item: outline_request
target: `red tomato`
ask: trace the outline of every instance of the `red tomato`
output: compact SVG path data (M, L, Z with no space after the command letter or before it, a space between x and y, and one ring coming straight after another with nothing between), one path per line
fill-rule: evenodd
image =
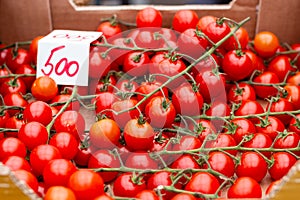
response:
M195 11L189 10L180 10L175 13L175 14L172 21L172 26L174 30L179 32L183 32L188 29L191 28L195 28L197 24L199 19L197 14Z
M120 163L119 161L110 151L106 150L102 149L104 150L99 150L92 154L92 155L89 159L88 164L88 168L116 168L120 167ZM116 178L119 173L120 172L97 172L102 178L105 183L106 183L110 182Z
M104 58L102 54L103 53L100 49L96 48L95 48L90 52L89 57L89 77L94 78L100 79L102 77L107 75L112 66L113 60L109 55L106 55Z
M251 100L255 101L256 99L256 94L254 89L250 84L244 83L238 83L234 85L232 85L232 86L228 92L227 97L229 102L238 103L239 103L244 100Z
M217 139L213 142L212 147L233 147L237 145L237 144L232 136L229 134L224 133L220 133L219 135L218 133ZM234 156L238 155L237 154L237 150L227 150L225 151L233 155Z
M168 96L168 89L165 87L163 87L160 91L159 87L161 87L162 83L157 81L148 81L146 82L142 82L138 88L137 88L136 92L141 94L142 95L137 95L137 100L140 101L144 98L144 95L150 95L148 94L153 93L148 99L144 99L146 100L141 104L141 110L143 110L147 103L150 102L151 99L157 96ZM157 90L157 92L153 92L156 90Z
M249 100L245 100L247 101L242 101L240 107L235 111L235 115L238 116L255 116L255 114L259 114L264 113L264 109L257 101ZM254 124L259 123L259 120L257 118L253 117L254 118L249 118Z
M124 197L134 197L140 192L146 189L146 185L145 181L141 178L138 178L131 173L124 173L117 177L113 184L113 189L114 195Z
M30 187L33 191L38 192L38 181L36 177L31 173L25 170L17 170L13 172L13 173L18 180L23 181Z
M9 138L5 138L1 140L0 141L0 161L1 161L6 158L10 156L19 156L25 158L27 152L26 151L26 147L24 143L20 140L18 138L8 137Z
M135 92L138 87L138 83L137 82L133 80L123 79L122 78L117 82L116 86L120 92Z
M16 156L12 155L12 156L7 157L1 161L1 162L11 170L13 171L20 170L25 170L29 172L31 172L31 167L28 161L23 157Z
M87 148L83 147L80 146L82 145L79 145L77 153L74 158L75 159L73 159L77 166L80 167L86 167L88 166L88 162L91 156L94 151L91 146Z
M72 174L77 171L76 167L74 165L70 160L64 159L54 159L50 161L49 161L44 168L43 173L43 179L47 187L56 186L67 186L69 179Z
M216 133L217 130L216 129L211 121L203 119L198 119L200 120L196 120L196 124L191 124L189 125L189 129L197 134L200 140L203 141L205 140L206 136L211 134Z
M275 34L271 32L265 31L263 31L256 34L254 40L254 48L258 55L264 58L268 58L274 55L276 52L279 46L279 40Z
M38 100L45 101L45 102L49 101L55 97L57 95L58 91L58 87L55 81L51 78L47 76L41 76L34 81L31 88L31 92L34 97Z
M247 54L246 54L240 50L231 50L225 54L224 58L222 62L222 68L227 75L230 80L237 81L241 80L248 77L253 73L254 69L254 67L252 61Z
M71 95L69 94L62 94L55 96L50 102L53 106L51 107L55 107L58 111L65 105L65 101L66 102L70 99ZM74 101L76 102L71 102L67 107L65 110L79 110L80 105L78 101ZM54 105L52 104L57 104L59 105Z
M114 148L119 142L119 140L121 135L120 130L117 124L114 120L108 119L103 119L101 120L96 122L91 126L89 134L90 134L90 142L95 146L102 149L107 148Z
M266 196L267 195L272 191L274 191L274 187L275 187L281 183L281 182L280 178L279 180L274 181L269 184L265 192Z
M60 159L61 157L61 155L58 149L52 145L44 144L45 145L40 145L35 148L31 151L29 160L32 167L33 173L38 176L41 175L42 175L44 168L47 164L50 161L54 159Z
M286 133L287 134L283 133L282 137L279 138L274 144L274 148L282 149L297 148L300 140L300 136L297 134L293 132L288 132ZM300 154L300 151L294 151L294 153L299 154Z
M142 76L147 74L148 70L148 63L151 61L146 53L139 52L137 51L138 52L133 52L129 53L125 56L124 61L123 68L124 72L132 76Z
M264 117L262 118L266 121L259 123L261 124L256 125L256 128L257 132L263 133L266 134L273 140L276 138L279 132L283 132L285 128L284 124L276 117L274 116L268 116L268 118Z
M147 122L140 122L140 119L132 119L125 124L123 135L124 135L124 139L129 150L130 149L134 151L142 150L146 151L150 149L152 145L154 139L155 133L151 125Z
M172 150L175 151L188 150L197 149L201 147L202 145L202 143L200 139L196 137L188 135L185 135L181 137L180 142L173 145Z
M77 111L71 110L67 111L65 111L59 115L56 119L54 123L54 127L57 133L58 132L68 132L78 139L83 139L84 132L85 128L85 120L81 113Z
M25 145L30 151L39 145L46 144L48 140L48 134L49 134L45 126L38 122L33 122L35 121L31 122L30 122L22 126L19 131L18 136L19 139L24 142Z
M46 103L42 101L33 101L26 106L23 112L23 117L26 122L30 122L34 121L39 122L45 126L46 126L51 122L52 118L52 110L50 106Z
M111 92L103 92L98 94L97 95L95 101L95 110L97 115L104 115L109 118L112 118L112 112L107 110L110 109L111 109L112 104L116 101L116 96Z
M149 70L150 74L156 74L155 79L156 77L156 80L162 83L163 83L170 79L168 78L177 75L181 72L186 69L186 66L182 59L178 58L171 59L173 58L165 58L159 62L157 63L155 63L149 66ZM182 83L186 81L184 77L182 76L167 84L169 85L166 86L172 89L175 88L181 84ZM159 74L161 74L165 76L156 75Z
M105 21L107 22L103 22L99 24L96 30L97 31L101 32L104 34L102 35L106 37L106 39L107 39L113 36L118 34L122 31L120 26L115 22Z
M29 52L34 63L35 64L37 63L37 59L38 47L38 41L44 37L45 36L38 36L36 37L32 40L30 45L29 48Z
M191 85L187 83L183 83L177 88L173 91L172 100L172 101L177 113L179 113L183 115L193 116L194 115L200 115L202 109L203 103L203 99L202 95L198 92L193 90L193 89Z
M113 114L113 118L120 128L124 128L125 124L131 119L139 118L140 112L139 110L135 108L136 104L138 103L136 99L130 98L129 98L127 99L116 101L111 105L111 109L114 111ZM114 113L117 112L119 112L118 114ZM132 109L133 108L135 109ZM129 110L130 109L132 110ZM124 112L125 111L127 112Z
M208 162L211 168L212 169L216 171L229 178L233 176L235 172L235 163L231 157L222 152L210 152L209 155ZM208 168L207 164L205 164L204 168Z
M269 71L275 73L278 77L280 82L283 82L284 80L288 80L286 78L292 74L289 73L296 71L296 67L295 69L292 65L289 57L285 55L281 55L277 56L269 63L268 68Z
M300 109L300 86L292 85L286 85L285 84L284 89L286 92L285 98L287 99L293 103L294 107L296 110Z
M272 102L272 104L269 103L271 102L268 102L267 107L268 109L270 106L270 112L289 112L294 110L294 106L293 103L284 98L280 98ZM286 125L289 125L291 120L293 117L287 114L282 114L280 115L276 115L276 116L280 121Z
M15 116L8 118L6 122L5 123L5 128L12 129L17 129L19 130L25 123L25 122L19 115L15 115ZM16 137L17 139L18 135L18 131L8 131L6 132L5 133L6 137Z
M57 132L59 133L55 133L49 141L49 144L55 146L60 152L63 158L71 160L74 158L78 151L78 147L79 143L77 139L71 134L67 132Z
M266 71L266 67L263 62L263 59L256 54L250 50L247 49L245 50L244 51L252 61L254 69L259 71L262 72Z
M214 16L210 15L206 15L201 17L200 17L198 22L196 26L198 30L201 30L202 31L207 28L208 24L212 23L210 22L214 22L218 19Z
M228 132L232 132L233 133L232 137L233 136L237 144L239 144L242 140L244 136L252 134L256 132L256 130L255 126L250 120L243 118L238 118L231 120L231 124L227 126L228 128ZM232 129L234 130L231 130Z
M300 136L300 129L299 122L298 122L300 119L300 114L297 114L295 118L292 118L288 127L289 130L296 133Z
M239 177L241 178L237 178L233 185L230 187L227 193L227 197L230 198L261 198L262 196L262 190L260 185L253 179L249 177Z
M219 101L213 101L209 109L206 111L206 115L208 116L217 117L217 119L211 119L211 121L216 129L218 130L216 131L222 131L223 129L223 125L225 124L224 120L218 118L226 117L224 116L229 116L231 111L229 106L226 104L226 100L225 102Z
M47 191L44 197L44 200L57 200L61 199L68 200L76 200L76 198L74 192L70 189L66 187L62 186L51 186Z
M262 156L255 152L246 152L241 155L241 156L239 164L238 164L236 169L236 173L238 177L250 177L257 181L258 182L262 181L263 179L266 175L268 171L268 165L267 163Z
M10 106L25 107L28 103L28 101L24 99L25 98L21 95L23 94L17 93L9 93L5 95L3 99L4 103L6 106ZM10 116L12 116L16 114L17 112L18 114L18 110L12 109L8 109L8 112Z
M199 172L195 173L185 187L185 190L195 192L199 192L203 194L215 194L217 191L220 185L220 184L217 178L211 174L207 172Z
M31 64L32 58L28 50L22 48L18 48L15 52L15 49L9 49L6 60L6 63L10 70L14 73L16 72L19 67L24 64Z
M148 190L146 189L138 193L135 197L136 198L142 200L159 200L159 198L157 194L156 195L155 191L151 190Z
M293 156L290 154L286 152L277 152L272 155L272 159L274 159L274 163L273 164L269 169L269 173L272 179L274 180L278 180L280 179L287 174L292 166L296 163L297 159Z
M170 200L196 200L196 196L195 198L193 195L185 193L180 193L176 195Z
M143 170L150 169L157 169L158 167L158 163L150 157L148 153L140 152L136 152L131 154L127 157L125 164L126 167L137 169L145 169Z
M22 65L17 69L16 74L26 74L35 75L36 73L36 71L31 65L25 64L23 65ZM25 83L27 90L31 90L29 89L33 86L32 85L36 78L35 76L29 76L27 77L20 77L21 80Z
M241 27L235 32L235 35L240 44L241 48L242 49L246 49L247 46L249 41L249 36L248 32L245 28ZM238 44L234 36L232 36L226 41L225 42L225 48L228 52L230 50L234 50L238 49Z
M248 141L244 143L243 144L244 147L251 148L267 148L271 147L272 143L272 139L266 134L262 133L256 133L252 136L254 137ZM270 157L271 153L272 152L262 152L266 157Z
M228 24L223 21L219 19L216 20L208 24L207 25L205 29L203 29L203 33L206 35L215 43L219 42L222 39L228 34L229 34L231 30Z
M77 200L93 199L100 195L104 193L104 186L103 179L95 172L88 169L80 169L75 172L71 175L69 180L68 183L68 187L73 191L75 195Z
M160 28L150 27L146 28L141 28L132 30L128 35L128 38L131 38L132 41L133 39L137 46L141 48L152 49L158 48L164 45L165 42L160 37L156 37L155 34L156 33L160 31ZM148 54L152 53L150 52L146 53Z
M150 7L147 7L139 11L138 12L136 16L136 23L138 28L147 27L161 27L162 25L162 16L160 12L154 8Z
M165 186L169 186L172 184L171 173L166 171L159 171L161 172L157 172L151 175L147 182L147 189L152 190L156 188L160 185ZM173 197L176 194L168 191L162 190L161 189L161 194L165 197L163 198L169 199ZM182 188L181 187L181 184L177 183L173 186L178 189Z
M23 80L19 78L10 78L3 82L0 87L0 93L3 97L4 96L9 93L20 93L24 95L26 94L26 90L27 90L26 86Z
M208 41L202 36L198 36L195 28L190 28L181 33L177 41L178 51L179 52L187 55L195 59L199 58L205 51L208 45ZM186 57L184 56L183 56L184 58ZM188 59L190 58L185 58Z
M287 84L292 85L300 85L300 72L296 72L293 76L290 76L287 80Z
M200 167L196 160L196 158L189 154L185 154L181 155L176 155L177 157L179 156L179 158L178 158L172 163L170 167L174 169L200 169ZM185 180L187 179L183 178L184 181L182 181L180 182L185 182ZM172 158L175 159L175 156Z
M5 48L5 49L0 50L0 66L3 66L4 62L5 63L10 49L4 47L6 47L6 45L4 44L0 44L0 48Z
M300 66L300 60L298 56L296 60L295 59L297 55L298 54L291 54L289 55L298 68L299 70ZM291 47L293 50L299 51L300 49L300 43L294 43L296 44L292 44Z
M8 75L11 74L11 71L6 67L2 65L0 65L0 84L1 84L6 81L10 79L9 78L5 78L3 77ZM0 52L0 57L1 55L1 50ZM1 56L0 58L0 63L1 61Z
M145 114L151 126L158 128L160 128L171 127L171 126L175 119L176 115L176 113L175 108L170 100L166 98L157 96L151 99L151 101L146 105L145 110Z

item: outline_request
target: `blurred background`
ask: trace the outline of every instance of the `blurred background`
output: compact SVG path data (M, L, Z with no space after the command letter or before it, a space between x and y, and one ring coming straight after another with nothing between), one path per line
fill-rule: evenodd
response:
M169 5L175 5L194 4L227 4L232 0L90 0L89 4L94 5L125 5L144 4L148 4Z

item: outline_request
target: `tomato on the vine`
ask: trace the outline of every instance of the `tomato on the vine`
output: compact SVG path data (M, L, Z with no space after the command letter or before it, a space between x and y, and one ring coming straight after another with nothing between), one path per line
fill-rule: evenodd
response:
M45 194L44 199L45 200L65 199L66 200L76 200L76 198L74 192L70 189L64 186L53 186L49 188Z
M229 189L227 193L227 197L230 198L261 198L262 196L262 189L260 185L254 179L250 177L244 176L245 177L241 177L237 178L233 184Z
M285 152L277 152L272 155L272 158L274 161L273 165L269 168L269 173L272 179L274 180L278 180L280 179L287 174L291 167L295 164L297 160L294 156L289 153Z
M45 102L49 101L55 97L57 95L58 91L58 87L56 83L53 79L48 76L40 76L42 77L38 77L33 83L31 88L31 92L34 97L38 100L45 101Z
M268 58L274 55L279 47L279 40L275 34L271 32L267 31L263 31L256 34L254 40L254 48L258 55L264 58Z
M280 120L275 116L270 116L266 117L263 117L261 123L256 125L256 128L257 132L266 134L273 140L277 137L278 133L283 132L285 128L285 127L281 120Z
M25 170L19 169L21 170L17 170L13 172L14 176L19 180L25 182L28 186L29 187L35 192L38 192L38 181L36 177L30 172Z
M292 66L291 61L289 57L285 55L278 55L269 63L268 68L269 71L275 73L278 77L279 81L282 82L287 79L287 78L291 76L291 73L297 71L295 70L297 69Z
M161 12L154 8L150 7L146 7L138 12L136 16L136 23L138 28L147 27L161 27L162 25L163 19L162 21L162 16Z
M28 161L23 157L16 156L12 155L12 156L7 157L1 161L2 163L12 171L21 170L25 170L29 172L31 172L31 167Z
M97 28L96 31L102 32L104 34L102 35L106 37L106 39L107 39L122 32L122 30L120 26L117 22L110 21L106 21L101 23L100 23Z
M113 184L113 189L114 195L122 197L134 197L140 192L146 189L146 184L142 177L138 177L132 173L124 173L120 175L119 175Z
M197 24L199 19L197 14L195 11L189 10L179 10L181 11L177 11L174 16L172 22L172 26L174 30L179 32L183 32L188 29L191 28L195 28Z
M244 100L251 100L255 101L256 99L256 94L254 89L252 85L245 83L238 83L234 85L232 85L227 94L228 101L234 103L239 103Z
M7 137L9 138L5 138L1 140L0 141L0 161L1 161L6 158L13 155L15 156L19 156L25 158L27 152L26 151L26 147L24 143L25 142L23 142L17 138L11 137Z
M10 70L14 73L16 72L19 67L24 64L31 64L32 58L28 50L27 50L23 48L19 48L16 50L12 48L10 49L9 49L6 60L6 63Z
M39 122L45 126L46 126L51 122L52 118L52 111L49 105L46 103L42 101L33 101L26 106L23 112L23 117L26 122L29 122L34 121Z

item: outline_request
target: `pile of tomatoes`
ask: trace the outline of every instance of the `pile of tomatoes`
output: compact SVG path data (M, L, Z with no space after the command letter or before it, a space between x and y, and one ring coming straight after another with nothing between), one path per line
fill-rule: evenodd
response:
M258 33L253 40L242 26L245 21L239 23L227 18L218 18L214 16L199 16L192 10L177 11L173 18L172 29L162 28L163 16L158 10L149 7L137 12L135 29L126 27L126 31L115 16L108 21L102 21L97 30L103 32L103 38L92 43L90 50L89 67L89 87L57 85L52 78L47 76L35 77L35 68L39 36L30 42L29 49L15 44L11 46L2 45L0 53L0 91L1 95L0 124L0 161L12 170L14 175L25 182L40 197L49 200L93 199L101 200L118 199L171 200L217 198L262 198L284 177L299 158L300 120L300 44L282 45L275 34L267 31ZM267 190L260 184L265 180L270 183Z

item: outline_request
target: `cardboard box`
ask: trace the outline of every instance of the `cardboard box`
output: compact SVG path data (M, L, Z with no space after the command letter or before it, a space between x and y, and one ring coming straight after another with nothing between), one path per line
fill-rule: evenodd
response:
M45 35L55 29L90 30L95 30L97 27L101 18L111 17L113 14L117 14L118 18L125 21L134 23L136 13L148 5L126 6L78 6L74 4L72 0L0 0L0 40L4 43L9 44L13 42L30 40L39 35ZM206 15L214 15L218 17L224 16L239 21L247 17L252 19L244 26L248 31L252 39L257 32L266 30L274 32L279 38L281 42L293 43L300 42L300 21L297 16L300 10L300 0L233 0L229 5L202 5L166 6L158 5L153 6L162 12L163 18L163 27L170 27L172 19L176 11L183 9L190 9L196 11L199 17ZM278 197L287 197L278 195L294 195L289 197L295 199L299 193L297 182L299 174L299 163L291 171L290 175L284 178L284 181L278 189L278 193L273 192L270 196L278 200ZM294 181L289 181L291 177L296 177ZM0 180L9 180L4 178ZM34 199L33 196L28 199ZM1 194L0 192L0 199L2 199ZM18 199L23 199L19 196Z
M96 29L101 18L109 17L115 14L122 20L130 22L135 22L135 16L138 11L148 5L110 6L78 6L71 0L0 0L0 11L1 15L0 22L0 40L5 43L30 40L39 35L45 35L54 29L92 30ZM170 27L172 19L176 11L182 9L190 9L196 11L199 17L206 15L214 15L218 17L225 16L238 21L248 17L252 18L244 27L248 30L251 38L259 31L268 30L273 32L279 37L282 42L294 43L300 41L300 20L298 20L298 14L300 7L300 0L291 0L287 1L281 0L233 0L229 5L178 5L174 6L168 5L157 5L154 7L161 11L163 18L163 27Z

